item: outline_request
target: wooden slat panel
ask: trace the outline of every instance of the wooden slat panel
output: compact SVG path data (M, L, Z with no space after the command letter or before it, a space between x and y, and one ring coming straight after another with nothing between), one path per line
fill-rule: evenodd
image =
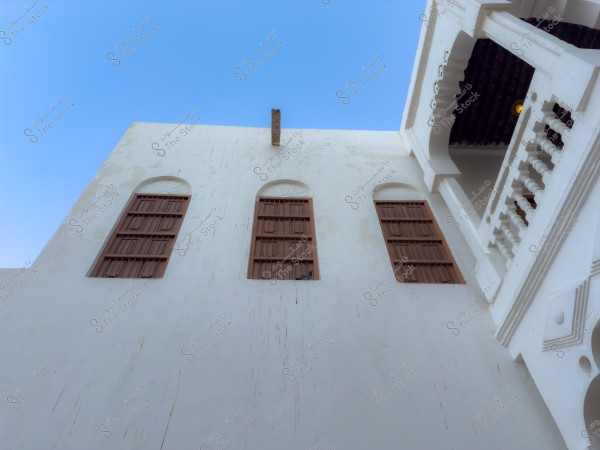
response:
M158 216L154 215L150 216L142 215L130 215L128 214L124 223L121 231L137 232L142 233L163 232L167 232L171 231L183 221L183 217L173 216Z
M312 204L310 199L287 198L258 198L256 204L252 240L249 262L248 279L270 279L285 280L308 279L314 280L319 279L313 216L312 211Z
M103 272L102 276L109 277L119 277L124 266L124 260L112 260L108 259L110 260L103 261Z
M167 261L168 257L167 255L154 254L150 253L142 254L112 254L110 253L105 255L105 259L117 259L121 260L130 261L136 259L154 259Z
M382 202L377 202L376 206L380 219L421 219L426 218L429 216L422 202L404 202L400 203L392 201L390 202L380 201Z
M138 196L132 208L130 208L134 211L145 212L154 212L156 207L156 199L148 198L144 196Z
M142 233L123 231L119 231L115 232L115 236L128 237L163 237L172 238L176 237L176 233L172 232L158 232L146 233Z
M464 283L449 249L430 209L425 201L375 201L376 209L392 265L397 281L411 283Z
M388 221L380 222L383 229L385 239L396 238L406 238L417 237L421 238L428 237L435 237L436 231L434 224L430 221L422 221L418 220L410 221Z
M442 243L440 242L427 242L406 240L408 241L402 242L394 241L387 244L393 258L398 259L406 258L410 261L431 260L448 260L449 258Z
M184 212L187 208L187 204L189 200L189 196L158 195L148 194L137 194L127 211L137 212L172 213Z
M111 258L105 258L101 263L97 277L118 278L154 278L162 266L166 264L166 261L162 260L141 258L135 259Z
M311 225L310 220L300 219L292 219L276 218L266 219L258 217L257 220L257 233L263 235L281 235L304 236L311 236Z
M264 233L260 233L255 236L257 238L264 239L289 240L296 241L299 239L312 239L308 236L304 236L301 234L286 234Z
M127 207L113 234L106 244L97 264L90 276L95 277L126 278L159 278L163 276L190 200L190 196L153 194L136 194Z
M299 258L303 255L307 256L311 254L311 242L309 241L304 242L297 240L288 240L266 239L257 238L255 241L255 246L253 256L255 257L267 257L281 260L286 259Z
M308 200L307 200L272 198L270 199L260 199L258 205L258 215L286 217L296 217L301 216L310 217Z
M169 251L168 243L172 240L167 238L147 237L137 236L139 237L122 237L118 236L113 242L107 253L113 254L126 255L136 254L141 255L149 254L158 255L167 255Z
M392 265L396 279L396 280L400 282L412 283L419 282L416 275L416 271L412 268L410 263L405 264L401 262L393 262Z
M146 260L142 262L140 270L139 276L143 278L154 278L157 271L159 267L160 262L155 260Z

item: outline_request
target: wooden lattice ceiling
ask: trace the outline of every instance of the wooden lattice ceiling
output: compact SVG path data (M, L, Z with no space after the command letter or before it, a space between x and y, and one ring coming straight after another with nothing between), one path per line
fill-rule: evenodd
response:
M489 39L479 39L475 45L465 73L465 79L460 85L461 89L470 84L472 89L458 101L457 109L452 113L457 116L451 131L449 145L454 146L500 146L509 145L518 117L511 115L511 108L515 101L525 99L535 69L522 60ZM566 23L559 23L551 29L549 33L579 48L600 49L600 31L585 26ZM536 26L541 34L544 28L550 29L550 21L539 21L535 17L523 20ZM471 93L478 93L479 97L458 115L458 106L470 97Z

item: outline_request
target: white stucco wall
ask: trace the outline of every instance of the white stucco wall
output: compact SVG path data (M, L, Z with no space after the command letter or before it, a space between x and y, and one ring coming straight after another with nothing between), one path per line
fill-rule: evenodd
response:
M452 149L450 152L451 158L462 174L456 179L469 200L470 204L464 206L472 214L477 214L480 219L485 211L487 204L493 193L494 186L504 158L504 151L493 149L495 150ZM460 223L460 218L466 214L459 211L455 220Z
M568 22L598 28L598 1L535 1L489 2L481 0L458 0L454 2L428 2L428 8L441 3L447 11L423 28L402 124L403 137L415 154L425 174L425 181L432 192L441 192L453 212L469 201L478 179L498 174L501 161L486 165L476 156L446 158L451 126L430 129L427 121L435 107L448 101L458 89L458 79L462 80L476 38L491 38L536 68L529 93L536 92L539 112L541 103L553 104L557 100L573 112L577 119L560 160L560 167L545 179L543 201L538 203L534 222L520 241L515 257L506 269L506 258L488 244L495 239L478 216L464 222L456 220L471 249L478 259L477 278L482 285L490 284L497 296L491 309L493 320L500 328L498 338L509 346L513 357L522 356L571 449L582 450L589 443L584 437L584 401L600 403L600 392L589 395L590 382L598 383L598 356L592 358L591 329L598 320L597 281L589 281L589 302L576 308L573 289L589 274L592 261L599 259L598 238L598 187L592 193L591 185L597 178L597 152L587 160L587 156L596 147L599 133L598 85L595 74L599 55L598 50L578 50L544 34L539 44L526 52L515 52L511 44L520 34L523 23L514 17L542 17L549 8ZM579 224L553 258L550 271L546 272L545 260L536 261L527 249L551 229L563 209L576 208ZM559 358L554 351L543 351L543 342L567 334L575 309L586 316L584 343L567 348L565 358ZM595 435L594 450L600 447L600 421ZM540 177L536 171L528 171L529 176L540 185ZM559 309L565 315L562 324L555 323ZM582 368L579 361L584 354L590 361L589 373L585 360ZM594 417L586 416L586 422L600 418L600 413ZM549 48L555 49L545 54L540 51ZM516 127L515 138L522 131Z
M600 368L592 353L592 331L600 319L600 275L591 276L592 262L600 260L600 183L596 182L595 187L582 210L577 212L575 226L567 233L537 294L510 346L512 351L521 353L537 385L553 414L571 449L585 449L589 443L585 431L590 418L584 421L584 401L591 381L600 374ZM581 342L563 346L558 342L543 352L543 342L569 335L575 327L581 330ZM588 371L580 366L581 357L587 358L591 364ZM580 305L577 300L577 288L581 291ZM600 445L599 434L591 440ZM535 252L541 248L540 244L529 249ZM581 317L576 314L578 308L582 308ZM546 240L543 236L539 236L538 243ZM537 257L544 258L546 253L538 253ZM587 280L590 284L582 284ZM600 348L594 348L597 353Z
M564 449L564 443L529 375L494 338L494 327L488 313L473 302L478 293L472 284L474 261L461 233L452 230L443 218L450 213L439 195L428 195L416 158L408 156L397 132L282 130L282 143L298 132L291 148L304 141L276 173L263 180L253 170L274 153L269 129L199 126L161 158L150 145L175 125L134 122L34 264L35 275L0 304L0 390L4 395L0 424L1 449L209 449L211 436L228 428L227 419L235 423L225 448L234 449L455 449ZM177 193L189 189L193 197L180 233L189 232L211 213L209 220L198 229L199 244L172 256L164 278L149 280L93 279L86 276L135 188L153 177L178 177L190 185L179 188L168 179L160 184ZM362 201L352 192L361 184L369 193L390 168L397 172L387 181L405 184L395 189L399 195L427 198L454 253L467 285L412 285L390 282L375 307L363 295L393 273L371 198ZM255 196L265 185L280 178L305 182L313 198L321 281L270 281L246 279ZM112 434L106 417L117 413L129 399L138 407L121 430ZM80 210L96 202L104 209L81 230ZM291 365L306 353L313 366L302 374ZM202 336L203 350L189 355L190 339ZM109 325L98 322L104 308L118 313ZM374 401L378 387L393 395L386 401ZM19 401L18 386L25 386L31 398ZM16 271L2 271L0 281L4 285ZM384 161L390 161L383 172L367 183ZM481 410L498 417L483 423ZM201 231L217 220L213 233ZM131 282L136 285L118 301ZM393 186L377 195L389 196ZM351 194L359 209L347 201ZM16 275L25 278L31 268Z

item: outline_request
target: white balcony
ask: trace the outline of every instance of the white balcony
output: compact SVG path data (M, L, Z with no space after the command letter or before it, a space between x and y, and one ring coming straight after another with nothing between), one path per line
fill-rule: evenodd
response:
M419 47L422 57L417 61L402 126L403 137L419 161L432 196L440 194L451 214L445 217L454 232L462 234L476 260L476 282L488 298L490 315L498 328L496 336L516 360L525 363L569 447L578 450L600 448L600 434L593 444L583 438L584 433L593 434L595 420L600 419L600 285L595 281L600 272L600 82L600 50L576 47L523 19L543 17L549 11L567 24L585 25L590 30L600 28L600 3L572 0L553 6L540 2L493 2L474 0L456 0L444 15L436 10L436 2L428 2L430 15L438 14L424 26ZM517 59L527 64L533 74L522 93L523 105L511 135L510 131L500 140L479 141L477 130L472 130L473 139L464 141L456 137L470 124L464 117L448 116L470 79L468 70L472 56L484 60L479 40L491 40L509 71ZM485 104L490 117L498 117L496 105L488 96ZM516 95L506 82L496 98ZM474 117L473 128L482 126L481 117ZM497 124L488 120L483 126L492 130ZM557 351L567 354L564 359L557 358ZM499 81L489 76L489 85Z

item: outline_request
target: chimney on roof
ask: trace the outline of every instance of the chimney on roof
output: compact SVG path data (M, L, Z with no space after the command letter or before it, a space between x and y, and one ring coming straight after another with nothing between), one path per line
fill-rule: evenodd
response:
M281 114L279 109L272 109L272 125L271 129L272 145L275 146L280 146L281 124Z

